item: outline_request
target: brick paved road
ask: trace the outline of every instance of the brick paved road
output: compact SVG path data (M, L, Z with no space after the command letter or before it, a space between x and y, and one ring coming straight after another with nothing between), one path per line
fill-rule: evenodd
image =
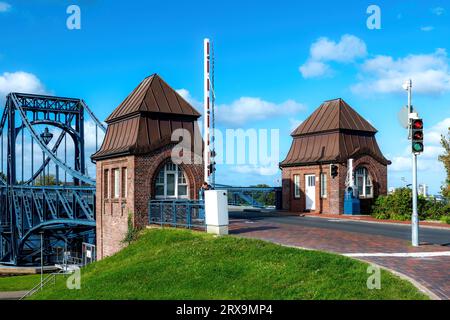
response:
M410 242L402 239L364 232L352 232L335 229L331 227L312 227L293 223L289 224L276 222L276 218L269 221L265 219L243 220L230 220L230 233L239 236L262 239L285 245L314 249L344 254L349 253L400 253L423 252L445 252L450 251L450 247L432 244L423 245L418 248L410 246ZM360 257L359 259L376 263L407 275L443 299L450 299L450 257L443 257L442 256L427 258L391 257Z

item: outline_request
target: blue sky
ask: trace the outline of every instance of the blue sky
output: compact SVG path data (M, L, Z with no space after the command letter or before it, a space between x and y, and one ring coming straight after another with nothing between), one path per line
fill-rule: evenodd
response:
M216 59L216 89L219 128L272 128L280 130L280 161L286 155L291 142L290 131L325 100L342 97L378 129L377 140L383 152L394 163L389 169L389 186L402 186L401 176L410 182L409 144L406 139L406 131L399 126L396 114L406 102L406 93L401 89L402 81L412 75L415 89L413 101L426 123L427 152L419 158L419 182L428 184L432 193L438 192L446 173L436 158L440 151L438 138L450 125L450 69L449 64L450 8L446 1L347 1L343 4L336 1L282 1L264 3L260 1L229 1L218 3L211 1L104 1L100 0L68 1L46 0L26 1L0 0L0 96L18 88L66 96L81 97L94 109L99 118L104 119L144 77L157 72L174 88L182 91L194 105L202 99L202 46L204 36L214 40ZM228 184L276 183L277 175L260 175L259 168L218 166L217 181ZM66 25L66 7L75 3L81 7L81 30L67 30ZM366 8L373 3L381 8L381 30L368 30Z

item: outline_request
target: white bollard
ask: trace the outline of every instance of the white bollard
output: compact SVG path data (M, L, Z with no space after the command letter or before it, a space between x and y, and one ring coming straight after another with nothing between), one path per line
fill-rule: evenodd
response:
M224 235L228 234L229 217L228 216L228 199L226 190L206 190L205 193L205 221L207 229L207 233L213 233L219 235Z

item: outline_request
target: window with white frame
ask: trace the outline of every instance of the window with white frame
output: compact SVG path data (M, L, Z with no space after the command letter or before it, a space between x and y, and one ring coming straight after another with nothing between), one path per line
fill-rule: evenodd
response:
M357 189L360 197L363 198L372 198L373 196L373 187L372 180L366 167L359 167L356 169L355 176L355 180Z
M110 177L109 176L109 171L110 170L106 169L104 171L104 198L107 199L109 198L109 181Z
M296 198L300 198L300 175L294 175L294 197Z
M158 198L188 198L188 182L185 174L181 167L169 161L158 173L155 180L155 196Z
M123 167L121 173L121 182L122 198L126 198L127 196L127 176L127 168L125 167Z
M114 169L112 171L113 176L112 177L113 181L112 192L113 198L115 199L119 198L120 186L120 172L118 168Z
M327 196L327 177L326 173L321 173L320 184L320 192L321 198L326 198Z

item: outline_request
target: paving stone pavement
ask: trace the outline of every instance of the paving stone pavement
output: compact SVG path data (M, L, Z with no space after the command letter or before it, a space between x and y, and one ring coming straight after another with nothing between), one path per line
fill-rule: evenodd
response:
M6 292L0 292L0 300L20 300L20 298L24 296L27 292L28 291L10 291Z
M437 252L450 251L448 247L430 244L423 244L419 247L412 247L408 241L382 236L336 230L326 229L296 225L290 225L260 220L230 220L230 233L238 236L261 239L285 245L331 252L343 254L348 253L402 253L425 252ZM360 257L359 259L386 267L410 277L442 299L450 300L450 257L437 256L425 258L395 257Z

